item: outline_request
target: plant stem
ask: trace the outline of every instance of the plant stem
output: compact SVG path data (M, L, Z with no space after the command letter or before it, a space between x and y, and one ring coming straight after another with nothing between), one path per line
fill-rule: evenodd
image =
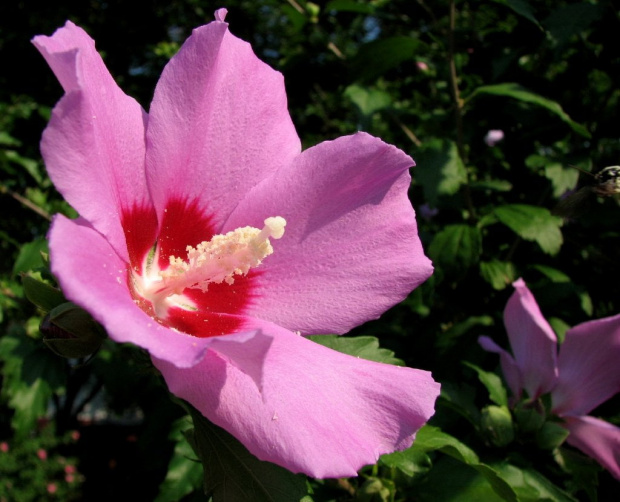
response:
M467 162L464 143L463 122L463 111L464 103L460 95L460 91L458 85L458 79L455 60L454 36L456 21L456 13L455 0L450 0L449 9L449 25L448 40L450 83L455 106L456 136L457 149L460 157L465 166ZM469 219L474 221L477 217L473 202L469 183L470 179L467 167L465 167L466 175L466 181L463 187L463 193L465 201L469 214Z
M49 221L52 219L51 215L43 209L36 205L28 199L4 186L0 186L0 193L5 193L9 195L19 202L24 206L30 209Z

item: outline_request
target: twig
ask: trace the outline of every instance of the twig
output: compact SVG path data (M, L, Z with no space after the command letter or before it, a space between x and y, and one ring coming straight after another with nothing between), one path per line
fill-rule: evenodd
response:
M43 209L38 206L26 198L3 185L0 188L0 193L8 194L9 195L26 207L30 209L49 221L53 220L52 219L51 215Z
M299 5L295 0L288 0L288 3L296 10L300 13L303 14L305 14L305 12L304 8Z
M410 140L418 147L422 146L422 141L415 135L413 131L397 118L395 114L391 113L392 117L397 123L401 129Z
M333 52L339 59L345 60L346 58L345 56L340 50L334 43L330 41L327 45L327 48Z

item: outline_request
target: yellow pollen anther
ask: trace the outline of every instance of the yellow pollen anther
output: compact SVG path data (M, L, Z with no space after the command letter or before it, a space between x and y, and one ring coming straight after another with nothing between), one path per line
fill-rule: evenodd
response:
M170 256L170 264L167 269L159 272L160 280L156 280L141 292L144 297L152 302L158 315L165 313L165 300L172 295L178 295L188 288L198 288L206 292L210 283L233 283L236 275L246 275L250 269L258 266L268 256L274 252L269 239L280 239L284 233L286 221L283 217L268 217L264 222L265 226L260 230L250 226L239 228L225 234L214 235L210 241L203 241L195 247L187 246L187 259Z

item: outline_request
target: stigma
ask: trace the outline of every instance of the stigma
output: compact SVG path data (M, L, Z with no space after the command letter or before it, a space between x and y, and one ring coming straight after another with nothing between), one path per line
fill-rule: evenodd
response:
M165 317L168 307L175 304L182 307L192 307L180 297L187 288L194 288L206 291L211 283L222 283L233 284L236 276L245 275L253 268L258 267L266 257L273 253L273 248L269 239L279 239L283 236L287 220L279 216L267 218L262 229L249 226L236 229L225 234L214 235L209 241L203 241L195 247L187 246L187 257L183 258L170 255L167 269L159 271L155 277L150 273L151 280L146 279L138 289L141 296L151 302L158 317Z

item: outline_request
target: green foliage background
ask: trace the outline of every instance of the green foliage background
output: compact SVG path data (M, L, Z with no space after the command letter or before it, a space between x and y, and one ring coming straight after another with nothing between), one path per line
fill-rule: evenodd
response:
M76 456L84 476L69 488L89 500L102 500L121 492L146 500L203 500L201 468L186 441L209 426L196 422L193 431L185 410L173 404L145 357L131 348L108 344L85 366L59 359L42 344L38 328L42 313L25 299L19 274L39 268L50 216L57 212L74 215L47 179L38 149L39 138L62 89L29 40L36 34L50 34L69 18L88 31L120 86L147 108L160 71L194 27L212 20L214 10L225 5L232 33L250 42L259 57L284 74L291 114L305 147L362 129L400 147L416 160L410 192L424 244L436 267L432 278L379 320L358 328L350 335L379 337L381 350L371 338L333 343L336 350L364 352L360 356L395 362L393 354L407 365L431 370L444 389L435 418L408 453L388 456L354 480L310 481L314 500L612 500L619 484L608 474L567 446L548 452L520 437L499 446L482 425L487 404L504 405L496 358L482 351L475 340L484 333L507 345L501 315L515 279L524 277L560 337L570 325L620 312L620 211L616 199L591 199L578 216L565 221L550 212L564 193L590 180L569 165L593 172L620 163L620 129L618 125L620 11L613 1L498 0L474 1L375 0L290 1L142 1L98 0L49 2L27 0L0 4L0 301L2 389L0 396L0 439L15 447L48 436L42 418L56 431L58 451ZM87 426L76 418L103 390L106 409L129 419L114 426ZM593 413L620 426L620 405L616 398ZM504 131L504 139L492 147L483 138L492 128ZM76 446L65 444L60 438L77 427L82 434ZM40 484L42 497L51 497L43 480Z

